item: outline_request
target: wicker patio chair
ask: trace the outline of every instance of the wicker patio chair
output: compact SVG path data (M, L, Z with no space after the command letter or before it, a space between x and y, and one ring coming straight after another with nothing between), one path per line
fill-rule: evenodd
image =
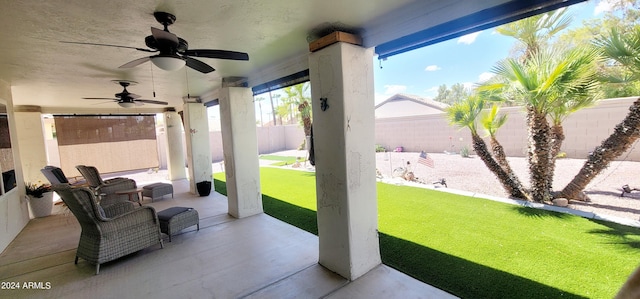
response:
M54 166L46 166L40 170L50 183L51 185L60 184L68 184L76 186L85 186L88 184L84 181L73 180L73 183L69 179L64 173L61 168Z
M119 191L137 189L137 185L135 181L128 178L120 177L111 179L103 180L97 168L93 166L77 165L76 169L80 172L87 182L89 186L95 193L95 194L100 196L100 205L104 206L113 204L118 202L129 201L129 195L115 194ZM133 201L139 201L138 194L133 194Z
M99 272L100 264L117 259L121 257L159 243L163 249L162 237L156 211L150 206L136 207L130 202L120 202L103 208L96 203L96 199L92 191L85 187L73 188L67 184L53 185L53 190L57 192L79 222L81 227L81 233L74 264L78 264L78 258L82 258L88 262L96 265L96 276Z

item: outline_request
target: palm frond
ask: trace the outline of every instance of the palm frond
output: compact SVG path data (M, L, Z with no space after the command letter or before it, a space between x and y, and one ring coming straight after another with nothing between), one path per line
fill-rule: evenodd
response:
M494 137L498 129L503 126L507 119L507 115L503 114L503 115L498 116L499 105L494 104L488 112L484 113L480 120L483 127L487 132L490 136Z

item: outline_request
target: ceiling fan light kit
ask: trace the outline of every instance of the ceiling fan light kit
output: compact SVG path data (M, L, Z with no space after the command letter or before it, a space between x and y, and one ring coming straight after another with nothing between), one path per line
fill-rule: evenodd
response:
M186 61L178 57L168 56L163 56L157 55L159 56L155 56L151 57L151 60L154 65L163 70L168 71L174 71L179 69L185 66L186 62Z
M132 108L136 106L136 104L132 102L118 102L118 105L124 108Z

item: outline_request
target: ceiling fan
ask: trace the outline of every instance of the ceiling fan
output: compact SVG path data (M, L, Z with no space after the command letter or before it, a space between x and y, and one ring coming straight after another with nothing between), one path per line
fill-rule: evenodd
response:
M90 98L82 98L89 100L111 100L118 103L121 107L126 108L130 108L136 106L142 105L145 103L152 104L165 105L169 104L166 102L153 100L139 99L140 96L132 93L128 92L127 87L138 83L134 81L124 80L113 80L112 82L119 84L123 87L123 91L119 93L115 94L115 98L100 98L96 97Z
M250 60L247 53L223 50L201 49L195 49L189 50L187 41L168 31L168 26L173 24L177 18L174 15L166 12L154 12L154 16L157 21L164 26L163 30L157 28L151 27L152 35L145 37L145 44L150 49L107 44L72 42L62 42L66 43L104 46L133 49L144 52L159 53L151 56L139 58L120 66L120 68L129 68L137 66L148 61L150 61L160 68L164 70L170 71L179 69L185 65L193 69L203 73L208 73L216 70L209 65L192 57L197 57L221 59L236 60Z

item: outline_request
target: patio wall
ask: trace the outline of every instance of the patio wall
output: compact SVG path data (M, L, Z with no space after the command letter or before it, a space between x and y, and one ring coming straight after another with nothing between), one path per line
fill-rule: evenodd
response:
M301 144L304 138L303 130L297 125L287 125L283 126L257 127L258 147L259 154L273 153L274 152L295 149ZM218 162L223 160L222 137L220 131L210 131L210 143L212 162ZM166 149L166 135L160 132L157 137L158 145L158 153L161 170L167 168ZM183 141L183 149L186 154L186 145Z
M381 119L376 119L376 144L383 146L388 150L401 146L407 151L417 152L423 150L427 152L459 152L460 148L465 146L471 149L471 137L468 129L459 130L450 126L444 113L441 114ZM602 100L596 106L581 110L567 118L563 124L566 138L563 144L562 151L566 153L568 158L586 158L589 153L613 132L615 126L622 121L627 114L628 109L638 97ZM504 147L507 156L521 157L525 156L527 144L527 133L523 110L519 107L502 108L500 112L508 115L507 123L498 131L497 138ZM640 161L640 150L635 143L629 151L621 156L618 160Z
M457 152L465 146L471 149L471 136L467 129L459 130L449 125L444 113L430 115L376 119L376 144L384 146L388 151L401 146L407 151L445 152ZM564 123L566 139L561 150L570 158L584 158L607 137L611 134L615 126L626 116L628 109L636 98L620 98L600 101L596 106L579 111L568 118ZM269 153L286 150L297 149L303 139L303 130L297 125L257 127L259 154ZM498 139L504 147L507 156L522 157L526 155L527 137L524 115L520 107L511 107L500 110L508 115L507 123L498 131ZM210 136L212 162L223 161L221 131L211 131ZM166 169L166 136L161 132L157 137L157 149L160 169ZM60 165L56 139L46 140L50 165ZM640 161L640 149L634 145L629 151L621 156L618 160ZM70 170L72 175L80 175Z
M302 129L296 125L288 125L286 126L264 127L257 127L258 139L258 146L259 154L263 154L286 150L297 149L304 139L304 134ZM212 162L223 161L222 144L222 137L220 131L212 131L210 134L210 142ZM163 132L157 135L157 150L159 163L158 167L162 169L167 169L166 136ZM59 166L61 165L59 149L56 139L49 139L44 141L46 142L49 164ZM99 167L99 169L104 168L123 167L132 165L129 160L124 160L120 161L110 161L111 165L108 167ZM74 167L69 169L63 169L68 176L78 176L80 175ZM183 134L183 149L186 155L186 145ZM138 157L143 156L147 156L140 151ZM140 167L130 168L119 168L122 169L139 169ZM123 163L123 165L115 165L119 163ZM102 172L109 172L100 170Z

